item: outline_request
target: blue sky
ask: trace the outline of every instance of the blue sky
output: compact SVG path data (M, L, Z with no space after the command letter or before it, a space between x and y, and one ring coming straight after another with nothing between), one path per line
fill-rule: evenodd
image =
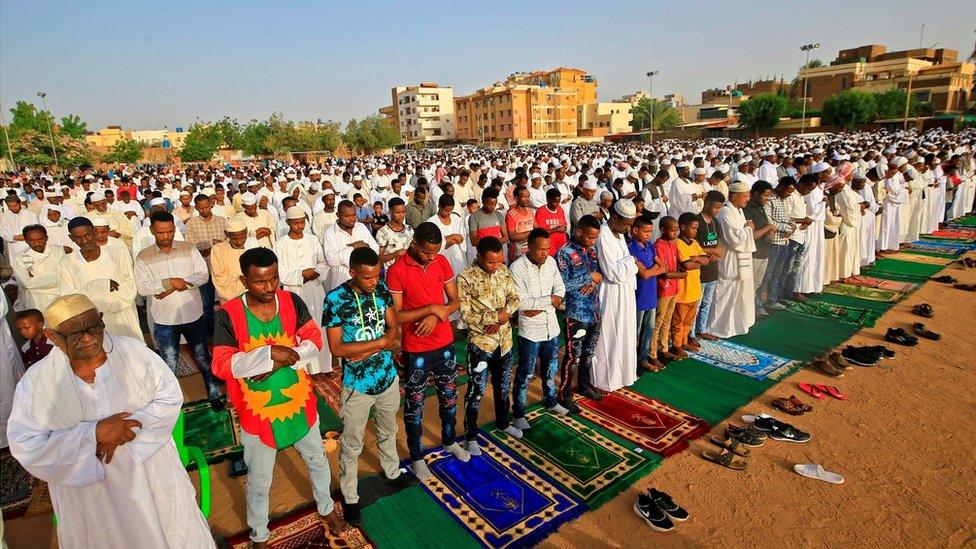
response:
M599 98L606 101L648 86L645 72L651 67L661 71L654 81L655 94L682 92L690 103L699 101L701 89L773 74L791 78L803 61L800 44L821 42L817 57L832 61L838 49L873 43L886 44L890 50L918 47L920 24L926 23L924 44L957 49L963 58L973 49L976 0L840 2L785 2L613 1L445 2L422 0L399 2L265 2L185 1L71 2L0 0L0 103L6 112L18 99L39 100L34 93L44 90L55 115L79 114L93 129L113 123L136 129L183 126L228 115L243 121L280 111L293 120L332 119L342 121L371 114L390 101L390 86L430 81L454 87L456 96L466 94L516 71L576 66L597 76Z

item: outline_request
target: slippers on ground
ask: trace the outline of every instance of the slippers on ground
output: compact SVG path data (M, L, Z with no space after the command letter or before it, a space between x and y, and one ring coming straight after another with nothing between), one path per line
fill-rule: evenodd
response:
M924 338L932 340L941 340L941 335L937 333L931 331L927 329L925 325L921 323L914 323L913 326L915 333L916 334Z
M759 431L752 426L741 427L730 423L725 431L726 437L734 439L743 445L755 448L760 447L764 444L764 440L769 436L766 433Z
M820 390L818 386L808 383L804 382L798 384L798 388L802 391L807 393L819 400L824 400L827 396L825 392Z
M837 473L826 471L820 464L796 464L793 471L802 476L834 484L842 484L844 481L844 477Z
M742 470L746 469L748 463L745 459L738 456L734 453L728 450L724 450L717 452L706 450L702 453L702 457L707 460L712 462L734 470Z
M798 416L803 414L805 411L802 406L797 406L794 402L789 399L783 398L774 399L771 404L773 407L790 415Z
M749 457L752 451L739 441L731 437L710 436L710 442L741 457Z
M970 292L976 292L976 284L966 284L958 283L953 285L954 288Z
M803 412L810 412L814 410L810 405L805 403L798 398L794 395L791 395L788 399L790 403L799 408L803 410Z
M916 305L912 308L912 312L917 315L927 318L932 318L934 315L933 308L928 304L924 303Z
M837 388L833 386L829 386L824 384L818 384L814 387L823 393L828 394L832 397L838 400L847 400L847 395L843 393Z
M889 328L886 333L885 337L886 341L906 346L913 346L918 344L918 338L910 334L901 328Z
M937 282L948 283L956 283L958 279L956 279L950 275L942 275L937 277L932 278L930 279Z

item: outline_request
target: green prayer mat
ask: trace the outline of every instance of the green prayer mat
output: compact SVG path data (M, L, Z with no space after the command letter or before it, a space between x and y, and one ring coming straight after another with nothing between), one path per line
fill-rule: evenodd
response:
M885 258L881 258L876 261L874 265L869 267L863 268L861 274L881 278L914 282L925 282L933 275L942 270L943 266L937 265L931 265L920 263Z
M731 341L795 360L808 361L847 340L859 330L858 326L800 314L785 310L777 312L754 325L747 334L730 338Z
M895 291L851 285L842 283L833 283L823 288L823 293L856 298L863 300L876 302L893 303L899 301L905 297L904 293Z
M785 301L784 305L791 311L800 314L861 326L873 327L882 313L864 307L834 304L816 300L809 299L805 301Z
M881 313L888 312L895 304L881 301L873 301L850 296L833 294L825 291L824 293L811 295L809 297L814 300L832 304L853 307L858 307L868 309Z
M970 227L976 227L976 216L965 216L967 217L960 218L952 221L953 224Z
M368 536L378 549L392 548L401 549L428 549L432 547L471 548L479 548L479 544L419 485L401 491L364 508L361 513L362 525Z
M320 431L323 436L328 432L333 431L340 431L344 425L341 420L323 397L316 392L316 406L319 416L319 427Z
M198 447L202 450L207 462L211 464L243 455L243 449L240 443L240 427L236 418L236 413L230 409L213 410L207 400L203 400L184 404L183 408L184 418L184 445ZM222 401L226 401L226 397L222 397Z
M585 502L590 509L598 508L660 465L661 457L613 435L585 420L550 413L537 404L527 412L525 417L532 429L524 430L522 439L517 439L495 429L493 424L482 427L490 438L507 447L523 461L534 466Z

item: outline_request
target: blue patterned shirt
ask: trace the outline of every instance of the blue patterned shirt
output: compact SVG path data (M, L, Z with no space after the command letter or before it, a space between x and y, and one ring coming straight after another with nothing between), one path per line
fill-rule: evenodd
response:
M326 328L342 327L343 342L354 342L375 340L383 335L386 329L386 311L392 304L392 297L385 283L380 281L372 294L368 295L357 294L347 282L342 284L327 294L324 305L323 324ZM396 375L391 352L387 350L383 350L361 361L355 362L345 361L343 376L343 385L363 394L377 395L389 388Z
M599 299L597 289L585 296L580 292L581 288L592 282L591 274L599 271L599 266L597 252L595 246L585 250L576 241L570 241L567 245L563 246L556 255L557 266L564 282L566 293L566 316L575 320L588 323L600 321Z

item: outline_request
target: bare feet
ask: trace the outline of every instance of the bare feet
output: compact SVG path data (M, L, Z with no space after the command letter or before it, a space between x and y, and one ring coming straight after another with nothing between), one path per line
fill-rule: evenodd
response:
M251 544L251 548L254 549L267 549L269 546L267 541L258 542L256 541L252 541Z
M697 337L701 339L704 339L710 341L715 341L719 339L715 336L711 334L702 332L703 333L698 333Z
M688 356L686 352L680 348L673 347L670 352L678 358L679 359L683 359L688 357L686 356Z
M664 351L659 353L658 358L667 361L672 361L680 359L678 356L668 351Z
M324 516L320 516L326 527L332 534L338 535L342 535L351 528L347 521L343 518L338 510L337 506L332 512Z

